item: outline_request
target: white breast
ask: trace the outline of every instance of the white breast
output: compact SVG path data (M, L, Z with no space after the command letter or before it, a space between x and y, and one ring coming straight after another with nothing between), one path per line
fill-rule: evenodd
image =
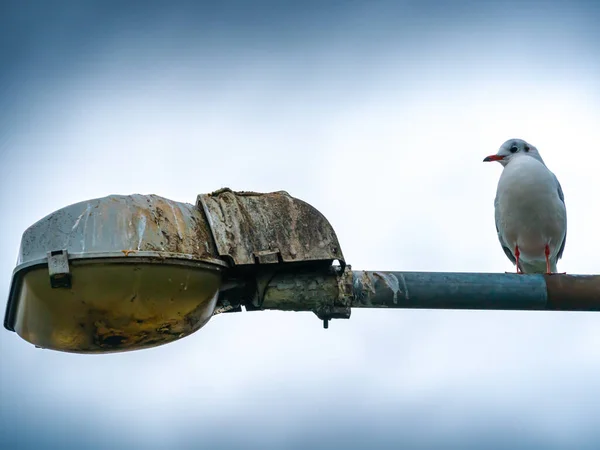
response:
M499 181L497 193L497 225L503 239L512 251L518 245L521 255L521 259L525 261L545 260L544 245L549 244L551 258L556 257L565 234L566 228L566 212L564 204L559 197L557 180L544 164L533 157L526 155L519 155L509 162L504 169Z

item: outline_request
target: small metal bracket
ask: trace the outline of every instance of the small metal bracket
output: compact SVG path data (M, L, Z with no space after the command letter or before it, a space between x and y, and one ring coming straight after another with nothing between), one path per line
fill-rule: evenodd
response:
M278 248L273 250L267 250L255 252L253 253L254 259L257 264L275 264L279 263L282 259L281 257L281 253Z
M50 277L50 283L52 288L64 288L71 289L71 278L72 278L69 266L67 250L59 250L57 251L51 251L47 253L49 275Z

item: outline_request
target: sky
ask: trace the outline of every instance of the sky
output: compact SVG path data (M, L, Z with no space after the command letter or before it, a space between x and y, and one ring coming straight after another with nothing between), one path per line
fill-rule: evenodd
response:
M7 213L0 241L0 306L3 310L23 231L45 215L72 203L114 194L153 194L193 204L197 195L224 187L263 192L284 190L318 208L334 226L347 262L363 270L493 272L514 270L498 243L494 227L493 201L501 166L481 163L507 139L522 138L536 146L563 186L568 214L568 238L559 270L575 274L598 273L597 254L600 128L600 3L592 1L302 1L151 2L4 0L0 6L0 207ZM334 320L327 331L311 313L247 312L217 316L191 337L157 348L111 355L77 355L37 349L7 330L0 330L0 447L15 449L174 449L435 448L544 449L593 448L600 437L600 315L592 313L375 310L359 309L347 320Z

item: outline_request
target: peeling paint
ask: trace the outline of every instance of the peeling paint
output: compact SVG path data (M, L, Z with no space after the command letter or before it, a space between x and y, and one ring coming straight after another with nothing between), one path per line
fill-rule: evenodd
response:
M139 220L138 223L138 236L139 238L137 248L138 252L141 249L143 237L145 232L146 226L146 219L145 215L141 215Z
M86 212L89 212L90 207L89 203L87 207L80 215L79 215L74 224L72 228L72 231L74 231L78 226L81 220Z
M81 236L81 246L82 252L85 252L85 240L87 236L87 225L89 218L91 214L91 207L90 203L87 203L87 207L85 211L84 210L84 214L87 214L84 221L83 232Z
M404 296L406 301L410 300L410 297L408 288L404 274L400 272L399 274L399 278L401 279L403 285L404 291Z
M399 282L396 276L392 273L388 272L389 273L381 272L374 272L373 275L378 277L383 280L386 285L392 290L393 294L393 303L396 304L398 303L398 294L402 294L402 291L400 289Z
M91 235L92 239L92 248L94 248L96 247L96 243L97 229L96 230L97 220L98 214L97 214L93 216L92 221L92 231Z
M370 303L370 297L376 293L374 284L374 280L372 277L371 272L363 271L358 271L354 273L354 278L352 286L352 296L354 300L353 304L354 303L366 304Z
M175 220L175 225L178 237L180 238L178 239L183 239L177 214L174 207L172 203L169 203L169 205L173 214L174 222Z

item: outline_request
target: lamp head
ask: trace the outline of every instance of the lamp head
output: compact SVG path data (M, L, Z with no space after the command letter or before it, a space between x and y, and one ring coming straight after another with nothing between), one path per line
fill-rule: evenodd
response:
M17 266L14 271L5 318L5 327L18 333L22 338L39 347L69 352L85 353L125 351L161 345L191 334L208 322L215 308L225 265L217 256L204 215L192 205L175 202L156 196L133 195L129 196L112 196L71 205L45 217L25 231L22 239Z

